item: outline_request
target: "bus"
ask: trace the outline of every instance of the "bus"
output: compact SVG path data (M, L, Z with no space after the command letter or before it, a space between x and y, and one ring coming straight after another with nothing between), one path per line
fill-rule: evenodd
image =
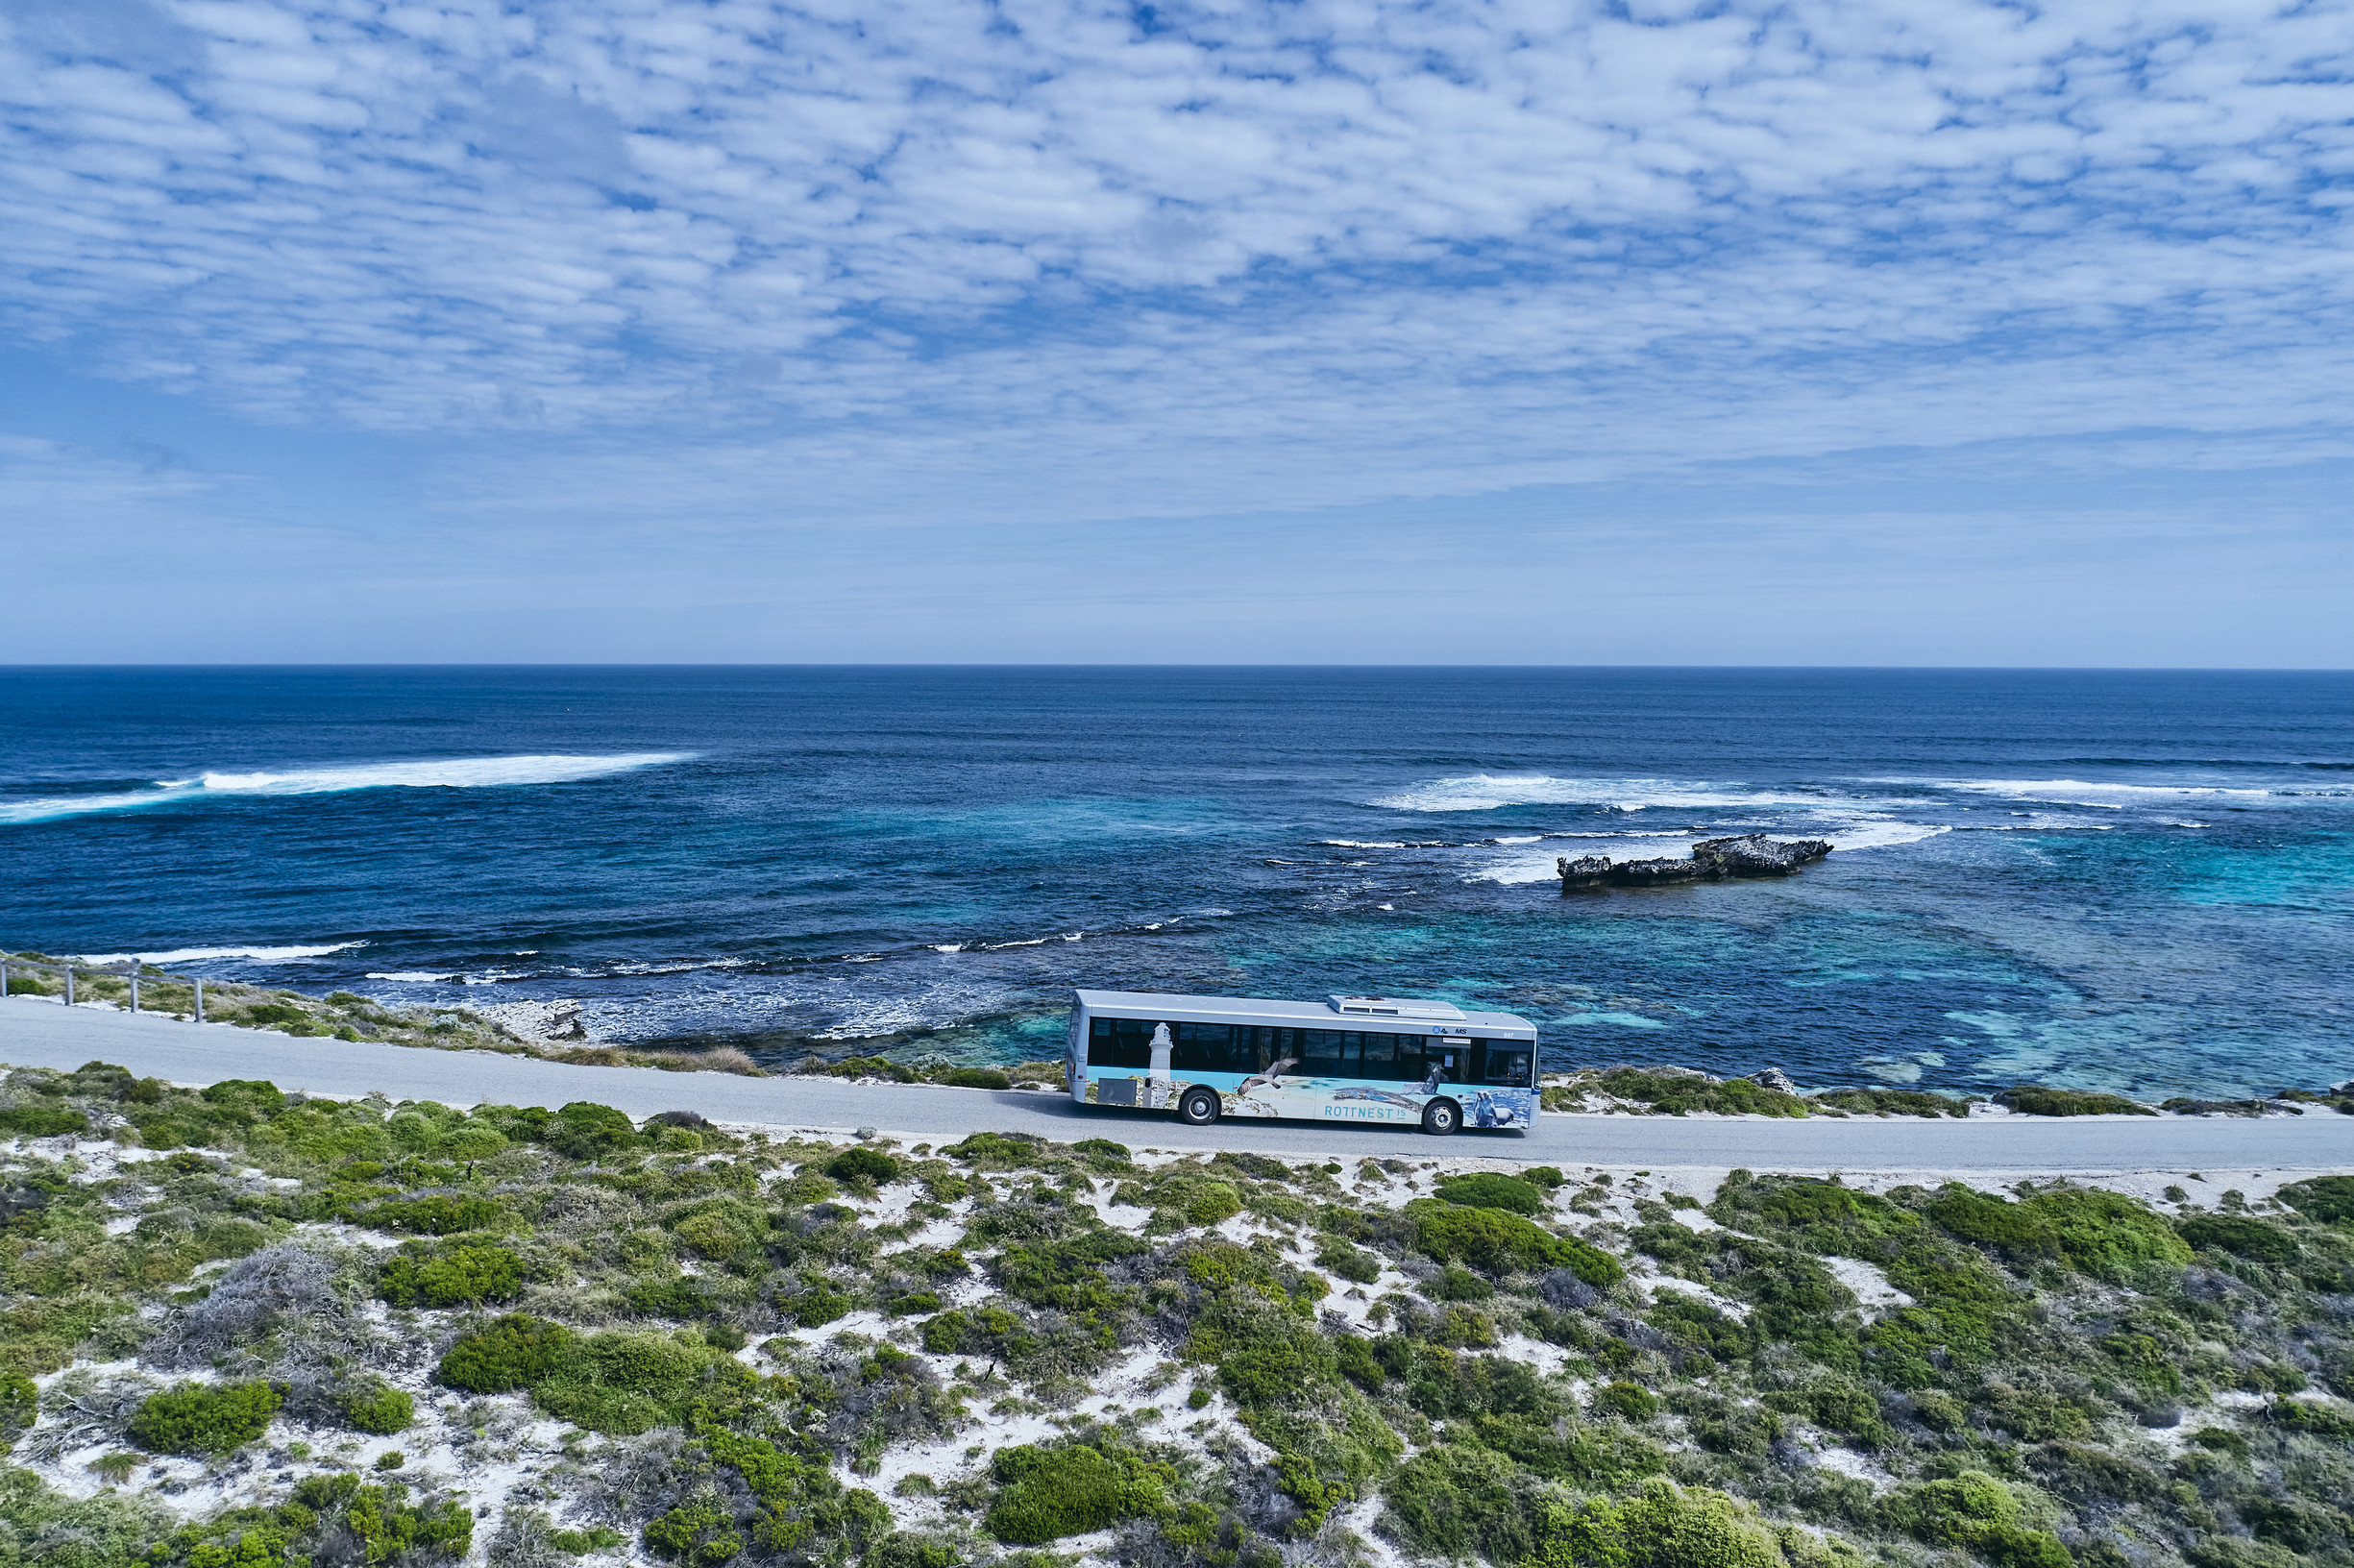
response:
M1166 1111L1188 1125L1205 1126L1223 1116L1310 1118L1327 1122L1417 1124L1428 1134L1448 1137L1463 1126L1528 1131L1539 1112L1535 1028L1527 1019L1508 1014L1463 1011L1444 1001L1335 995L1322 1002L1075 990L1066 1064L1069 1093L1081 1104Z

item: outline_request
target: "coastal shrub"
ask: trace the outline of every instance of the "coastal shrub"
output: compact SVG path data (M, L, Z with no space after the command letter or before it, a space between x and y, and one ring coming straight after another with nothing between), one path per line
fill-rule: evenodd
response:
M2030 1528L2023 1520L2017 1497L1999 1481L1983 1471L1966 1471L1958 1476L1898 1488L1880 1507L1885 1522L1930 1545L1955 1547L1974 1553L2001 1568L2072 1568L2074 1560L2055 1535Z
M1519 1269L1533 1273L1552 1268L1568 1268L1587 1284L1603 1289L1623 1278L1623 1266L1606 1254L1577 1238L1553 1236L1524 1217L1497 1209L1457 1207L1420 1198L1407 1205L1407 1213L1414 1220L1416 1247L1437 1262L1461 1261L1492 1276Z
M378 1295L393 1307L449 1308L509 1299L521 1288L523 1264L514 1252L496 1245L461 1245L436 1255L411 1244L386 1258L379 1268Z
M960 1066L946 1069L937 1074L933 1081L946 1086L993 1090L1005 1090L1012 1089L1012 1079L1000 1069L967 1066Z
M2175 1229L2187 1244L2200 1250L2219 1250L2264 1262L2282 1263L2294 1261L2302 1252L2294 1238L2279 1228L2264 1221L2230 1215L2199 1215L2175 1222Z
M1970 1101L1924 1091L1884 1089L1844 1089L1824 1091L1808 1097L1811 1103L1855 1115L1967 1118Z
M2047 1116L2070 1116L2102 1115L2156 1115L2156 1110L2121 1096L2100 1092L2030 1086L2017 1086L1995 1094L1994 1101L2019 1114Z
M1167 1513L1166 1482L1173 1478L1167 1467L1146 1463L1140 1457L1123 1450L1108 1454L1089 1445L1074 1444L1063 1447L1017 1446L999 1450L993 1460L992 1472L1002 1487L986 1514L985 1527L997 1540L1018 1545L1038 1545L1104 1529L1123 1518Z
M2128 1270L2146 1264L2180 1265L2191 1262L2192 1250L2167 1220L2127 1196L2106 1190L2066 1189L2039 1193L2019 1205L2033 1219L2048 1226L2065 1260L2077 1270L2100 1279L2118 1280Z
M1387 1485L1385 1526L1423 1555L1457 1559L1477 1556L1498 1564L1521 1563L1535 1546L1529 1516L1530 1481L1502 1454L1475 1445L1440 1441L1403 1463Z
M1558 1168L1550 1166L1530 1166L1520 1172L1521 1179L1548 1190L1557 1189L1566 1184L1567 1178Z
M1699 1073L1624 1066L1579 1074L1563 1089L1546 1090L1549 1110L1556 1101L1568 1110L1585 1093L1598 1092L1619 1100L1647 1106L1653 1114L1681 1115L1691 1113L1802 1117L1808 1115L1804 1100L1742 1078L1716 1081Z
M374 1435L393 1435L408 1429L414 1423L414 1402L409 1394L380 1380L374 1380L372 1384L354 1392L345 1401L343 1410L346 1421L355 1430Z
M291 1003L280 1001L254 1003L242 1009L242 1021L251 1027L269 1028L308 1023L310 1016L305 1010Z
M568 1329L526 1313L513 1313L461 1335L439 1361L434 1380L447 1386L483 1394L521 1390L549 1378L574 1355L578 1338Z
M1480 1172L1442 1180L1435 1188L1439 1201L1461 1207L1494 1209L1527 1216L1540 1213L1545 1207L1545 1195L1535 1185L1516 1177L1490 1172Z
M280 1392L267 1383L253 1382L212 1385L189 1384L149 1396L133 1415L126 1432L130 1441L147 1452L175 1455L224 1454L260 1437L281 1406Z
M86 1133L89 1129L88 1120L81 1113L60 1107L23 1106L0 1110L0 1136L41 1138Z
M887 1184L898 1178L900 1168L897 1161L882 1151L861 1146L846 1149L832 1157L824 1166L825 1174L838 1181Z
M2058 1255L2059 1238L2054 1229L2038 1214L2006 1200L1982 1194L1958 1184L1950 1184L1925 1208L1926 1216L1956 1237L1994 1249L2014 1262L2030 1262Z
M718 1199L674 1220L671 1229L679 1241L701 1258L723 1262L737 1257L758 1246L770 1229L764 1214L748 1203L735 1199Z
M1655 1395L1639 1384L1623 1381L1611 1383L1596 1392L1593 1403L1598 1413L1614 1414L1633 1422L1647 1421L1656 1414L1659 1403Z
M821 1286L778 1303L781 1308L790 1313L797 1324L806 1328L819 1327L846 1315L855 1305L850 1296Z
M1342 1278L1361 1284L1372 1284L1379 1279L1382 1265L1379 1257L1357 1248L1341 1237L1326 1236L1319 1238L1315 1261L1317 1265Z
M648 1547L655 1556L697 1568L709 1568L736 1556L746 1546L733 1515L710 1498L699 1498L670 1509L648 1522L643 1534Z
M1107 1139L1092 1138L1082 1139L1071 1145L1072 1153L1089 1158L1091 1163L1125 1166L1132 1164L1132 1153L1128 1146Z
M1049 1153L1042 1139L1031 1134L984 1131L971 1134L958 1143L944 1147L939 1151L943 1156L964 1162L985 1170L1018 1168L1042 1164Z
M660 1426L682 1424L699 1405L714 1418L743 1405L756 1381L749 1370L717 1348L657 1334L601 1333L577 1340L561 1361L529 1386L537 1404L551 1414L583 1428L615 1435L633 1435Z
M2286 1184L2277 1190L2280 1200L2310 1219L2333 1223L2354 1222L2354 1175L2328 1175Z
M1242 1207L1239 1194L1231 1183L1213 1181L1200 1184L1186 1202L1183 1211L1185 1222L1191 1227L1214 1226L1240 1213Z
M357 1222L375 1229L436 1236L498 1228L504 1220L504 1211L493 1200L476 1196L458 1197L447 1194L431 1194L416 1198L396 1200L375 1206L362 1213Z
M1495 1293L1495 1286L1459 1262L1448 1262L1437 1279L1425 1283L1423 1291L1434 1300L1451 1302L1484 1301L1492 1298Z
M1665 1480L1653 1480L1624 1501L1549 1495L1542 1500L1533 1522L1534 1549L1524 1560L1523 1568L1785 1568L1832 1560L1838 1554L1802 1531L1777 1532L1742 1501L1707 1488L1683 1489ZM1850 1548L1846 1560L1859 1560Z

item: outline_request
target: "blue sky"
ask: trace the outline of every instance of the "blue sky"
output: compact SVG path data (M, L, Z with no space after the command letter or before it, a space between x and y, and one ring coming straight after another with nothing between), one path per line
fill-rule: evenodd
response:
M12 579L0 659L961 659L2345 665L2354 662L2349 305L2354 303L2354 15L2346 3L1390 5L469 3L15 0L0 17L0 501Z

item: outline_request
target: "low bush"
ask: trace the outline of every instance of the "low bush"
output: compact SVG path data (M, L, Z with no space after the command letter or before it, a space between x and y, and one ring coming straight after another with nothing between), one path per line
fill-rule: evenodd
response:
M41 1138L86 1133L89 1129L87 1118L80 1113L62 1108L25 1106L0 1110L0 1136Z
M1169 1511L1165 1486L1172 1473L1123 1451L1109 1455L1093 1447L1074 1444L1052 1448L1025 1445L999 1450L993 1461L993 1473L1002 1487L986 1514L985 1527L997 1540L1018 1545L1038 1545L1104 1529L1122 1519Z
M1633 1422L1647 1421L1657 1413L1658 1400L1652 1392L1638 1384L1623 1381L1608 1384L1594 1394L1593 1403L1597 1413L1614 1414Z
M2055 1535L2030 1528L2023 1520L2018 1498L1999 1481L1985 1472L1968 1471L1956 1477L1901 1487L1881 1506L1883 1518L1927 1544L1966 1549L2001 1568L2072 1568L2074 1560Z
M879 1150L860 1146L846 1149L832 1157L824 1165L824 1174L838 1181L886 1184L895 1180L900 1170L898 1161Z
M1794 1561L1810 1564L1833 1556L1802 1531L1778 1531L1766 1524L1750 1506L1722 1492L1704 1488L1682 1489L1664 1480L1654 1480L1624 1501L1546 1497L1534 1524L1535 1549L1525 1559L1524 1568L1785 1568Z
M1359 1249L1340 1237L1327 1236L1319 1238L1315 1261L1317 1265L1344 1279L1361 1284L1372 1284L1380 1278L1382 1261L1374 1254Z
M434 1236L493 1229L503 1224L505 1213L496 1201L477 1196L457 1197L447 1194L432 1194L411 1199L396 1200L372 1207L358 1217L358 1222L371 1228Z
M2199 1215L2176 1222L2175 1230L2189 1246L2201 1250L2218 1250L2266 1262L2282 1263L2295 1261L2302 1251L2295 1239L2277 1226L2259 1220L2231 1215Z
M1480 1172L1442 1180L1436 1188L1436 1196L1445 1203L1463 1207L1492 1209L1526 1216L1535 1215L1545 1208L1545 1194L1536 1186L1520 1178L1490 1172Z
M1531 1482L1507 1458L1484 1447L1440 1441L1401 1464L1386 1489L1386 1527L1424 1555L1459 1560L1475 1555L1496 1564L1517 1564L1529 1556L1535 1544L1530 1526Z
M1623 1267L1610 1256L1576 1238L1553 1236L1524 1217L1495 1209L1464 1209L1429 1200L1414 1200L1406 1207L1416 1225L1416 1246L1436 1262L1459 1260L1493 1276L1515 1270L1533 1272L1565 1267L1595 1287L1606 1287L1624 1276Z
M2017 1086L1995 1094L1994 1101L2019 1114L2047 1116L2072 1116L2100 1115L2157 1115L2154 1109L2116 1094L2032 1086Z
M498 1393L527 1388L549 1378L574 1355L578 1338L568 1329L526 1313L513 1313L461 1335L437 1364L435 1382L473 1393Z
M176 1455L225 1454L260 1437L281 1406L281 1393L269 1384L256 1382L212 1385L191 1384L152 1395L142 1403L128 1424L129 1440L147 1452Z
M388 1436L407 1430L415 1421L414 1402L408 1393L378 1380L371 1385L356 1391L345 1402L343 1408L345 1418L351 1427L364 1433Z
M378 1292L390 1306L450 1308L509 1299L521 1288L523 1264L515 1253L502 1246L463 1244L437 1255L408 1246L385 1259L380 1267Z
M934 1076L934 1082L952 1087L995 1090L1006 1090L1012 1088L1012 1079L1002 1070L992 1068L962 1066L944 1069Z
M2286 1184L2277 1191L2280 1200L2309 1218L2325 1222L2343 1223L2354 1222L2354 1174L2317 1177Z
M1808 1097L1811 1103L1855 1115L1967 1118L1970 1101L1924 1091L1884 1089L1843 1089L1824 1091Z

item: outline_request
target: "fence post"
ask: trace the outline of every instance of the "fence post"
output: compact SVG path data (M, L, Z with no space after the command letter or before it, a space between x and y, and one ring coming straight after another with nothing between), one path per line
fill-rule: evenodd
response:
M9 983L7 968L7 963L5 957L0 957L0 998L5 998L9 993Z
M200 975L194 979L194 1021L201 1024L204 1020L203 981Z
M130 1012L135 1015L139 1013L138 975L135 968L128 975L130 990Z
M69 1007L74 1006L74 971L71 965L63 966L65 995L65 1005Z

